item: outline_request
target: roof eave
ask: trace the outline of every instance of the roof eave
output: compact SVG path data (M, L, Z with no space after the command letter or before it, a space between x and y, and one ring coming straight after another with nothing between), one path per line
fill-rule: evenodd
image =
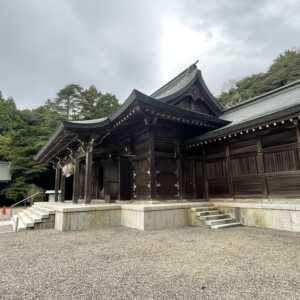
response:
M277 121L282 118L287 118L300 112L300 104L280 111L274 112L268 115L262 116L258 118L224 128L224 129L221 128L214 131L209 132L201 136L197 137L191 139L186 141L185 144L189 144L202 141L218 138L235 132L249 129L249 127L259 127L266 123L269 123Z

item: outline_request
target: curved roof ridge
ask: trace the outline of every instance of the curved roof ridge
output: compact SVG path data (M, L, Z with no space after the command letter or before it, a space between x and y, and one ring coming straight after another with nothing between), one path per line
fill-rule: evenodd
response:
M169 87L170 88L173 87L176 83L186 75L190 73L195 70L198 70L197 65L198 61L197 61L185 69L180 73L165 84L150 95L151 97L156 98L160 97L160 95L167 91Z

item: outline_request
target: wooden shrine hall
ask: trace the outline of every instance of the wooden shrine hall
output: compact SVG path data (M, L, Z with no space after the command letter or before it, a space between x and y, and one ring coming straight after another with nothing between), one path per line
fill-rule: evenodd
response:
M119 200L181 200L198 201L219 198L241 199L240 198L300 197L300 132L299 128L300 108L300 80L232 107L225 109L209 91L197 66L193 64L165 85L150 95L135 90L115 113L102 119L63 122L37 156L39 162L52 164L56 170L55 192L57 201L61 190L60 201L71 200L76 203L82 200L86 203L90 203L92 199L104 199L108 202Z

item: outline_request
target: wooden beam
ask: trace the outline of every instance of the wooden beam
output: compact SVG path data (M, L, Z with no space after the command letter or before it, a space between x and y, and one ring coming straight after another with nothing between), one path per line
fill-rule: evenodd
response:
M118 200L121 200L121 158L122 157L118 156L118 186L119 184L118 193Z
M196 179L197 181L196 176L196 160L193 160L192 163L192 172L193 188L193 198L196 199L197 197L197 183Z
M73 183L73 189L72 202L74 203L78 203L79 197L79 162L80 162L78 158L74 159L74 166Z
M297 144L298 144L296 148L296 155L297 165L297 169L300 170L300 130L298 122L297 123L295 127L297 139Z
M55 201L56 203L59 199L59 193L60 177L60 165L58 162L55 168Z
M228 186L229 193L234 199L234 190L233 186L232 171L230 155L230 149L229 144L226 144L225 148L226 158L226 168L227 172Z
M149 154L150 170L150 197L151 199L155 199L156 197L156 178L155 159L155 150L154 145L155 141L154 139L153 128L151 128L149 132L150 138Z
M258 136L257 141L257 163L258 171L259 175L263 178L263 195L267 198L269 194L268 189L268 184L267 179L265 173L265 169L263 156L263 152L262 145L261 136Z
M178 197L179 199L183 199L183 192L182 175L182 165L181 154L180 145L178 141L176 141L175 144L176 163L177 169L177 174L178 192Z
M84 201L87 205L88 204L91 202L92 194L91 184L92 182L92 170L93 150L93 141L91 141L88 146L86 151L85 162L85 171L84 190Z
M60 187L61 192L60 197L60 202L64 202L65 200L65 177L63 173L64 172L61 172L61 176Z
M207 175L206 162L206 153L203 145L202 147L202 151L203 163L202 170L203 168L203 173L204 189L204 198L207 200L209 200L209 187Z

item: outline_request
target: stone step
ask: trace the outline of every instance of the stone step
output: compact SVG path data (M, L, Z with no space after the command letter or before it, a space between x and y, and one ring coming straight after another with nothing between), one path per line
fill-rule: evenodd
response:
M13 231L16 231L16 223L17 223L16 219L18 219L18 231L26 230L26 226L19 215L14 215L11 220L12 220L13 227Z
M18 223L19 227L18 225L19 228L23 227L28 228L33 228L34 226L34 221L25 214L23 213L25 212L21 212L18 214L19 220L19 225Z
M197 207L192 209L192 211L197 212L205 211L216 210L216 207L212 206L206 206L204 207Z
M202 216L198 217L201 220L205 220L203 221L209 220L224 219L228 218L228 215L221 213L213 215L211 215Z
M203 211L197 212L196 213L197 216L201 216L212 215L220 214L221 213L218 209L214 209L214 210Z
M210 225L224 224L232 222L236 222L237 221L233 219L229 217L229 218L222 219L210 220L206 220L205 223L207 225L212 226Z
M49 217L49 213L45 211L40 210L35 207L31 207L30 209L29 207L29 211L38 219L44 219Z
M56 212L51 209L44 206L37 205L33 205L33 207L31 207L38 211L42 213L47 214L49 217L49 215L54 213Z
M42 222L42 218L38 216L28 208L29 209L26 209L22 212L31 220L32 220L33 223L38 223Z
M218 229L231 227L240 226L241 224L242 223L236 221L234 222L222 224L211 225L210 227L213 229Z

